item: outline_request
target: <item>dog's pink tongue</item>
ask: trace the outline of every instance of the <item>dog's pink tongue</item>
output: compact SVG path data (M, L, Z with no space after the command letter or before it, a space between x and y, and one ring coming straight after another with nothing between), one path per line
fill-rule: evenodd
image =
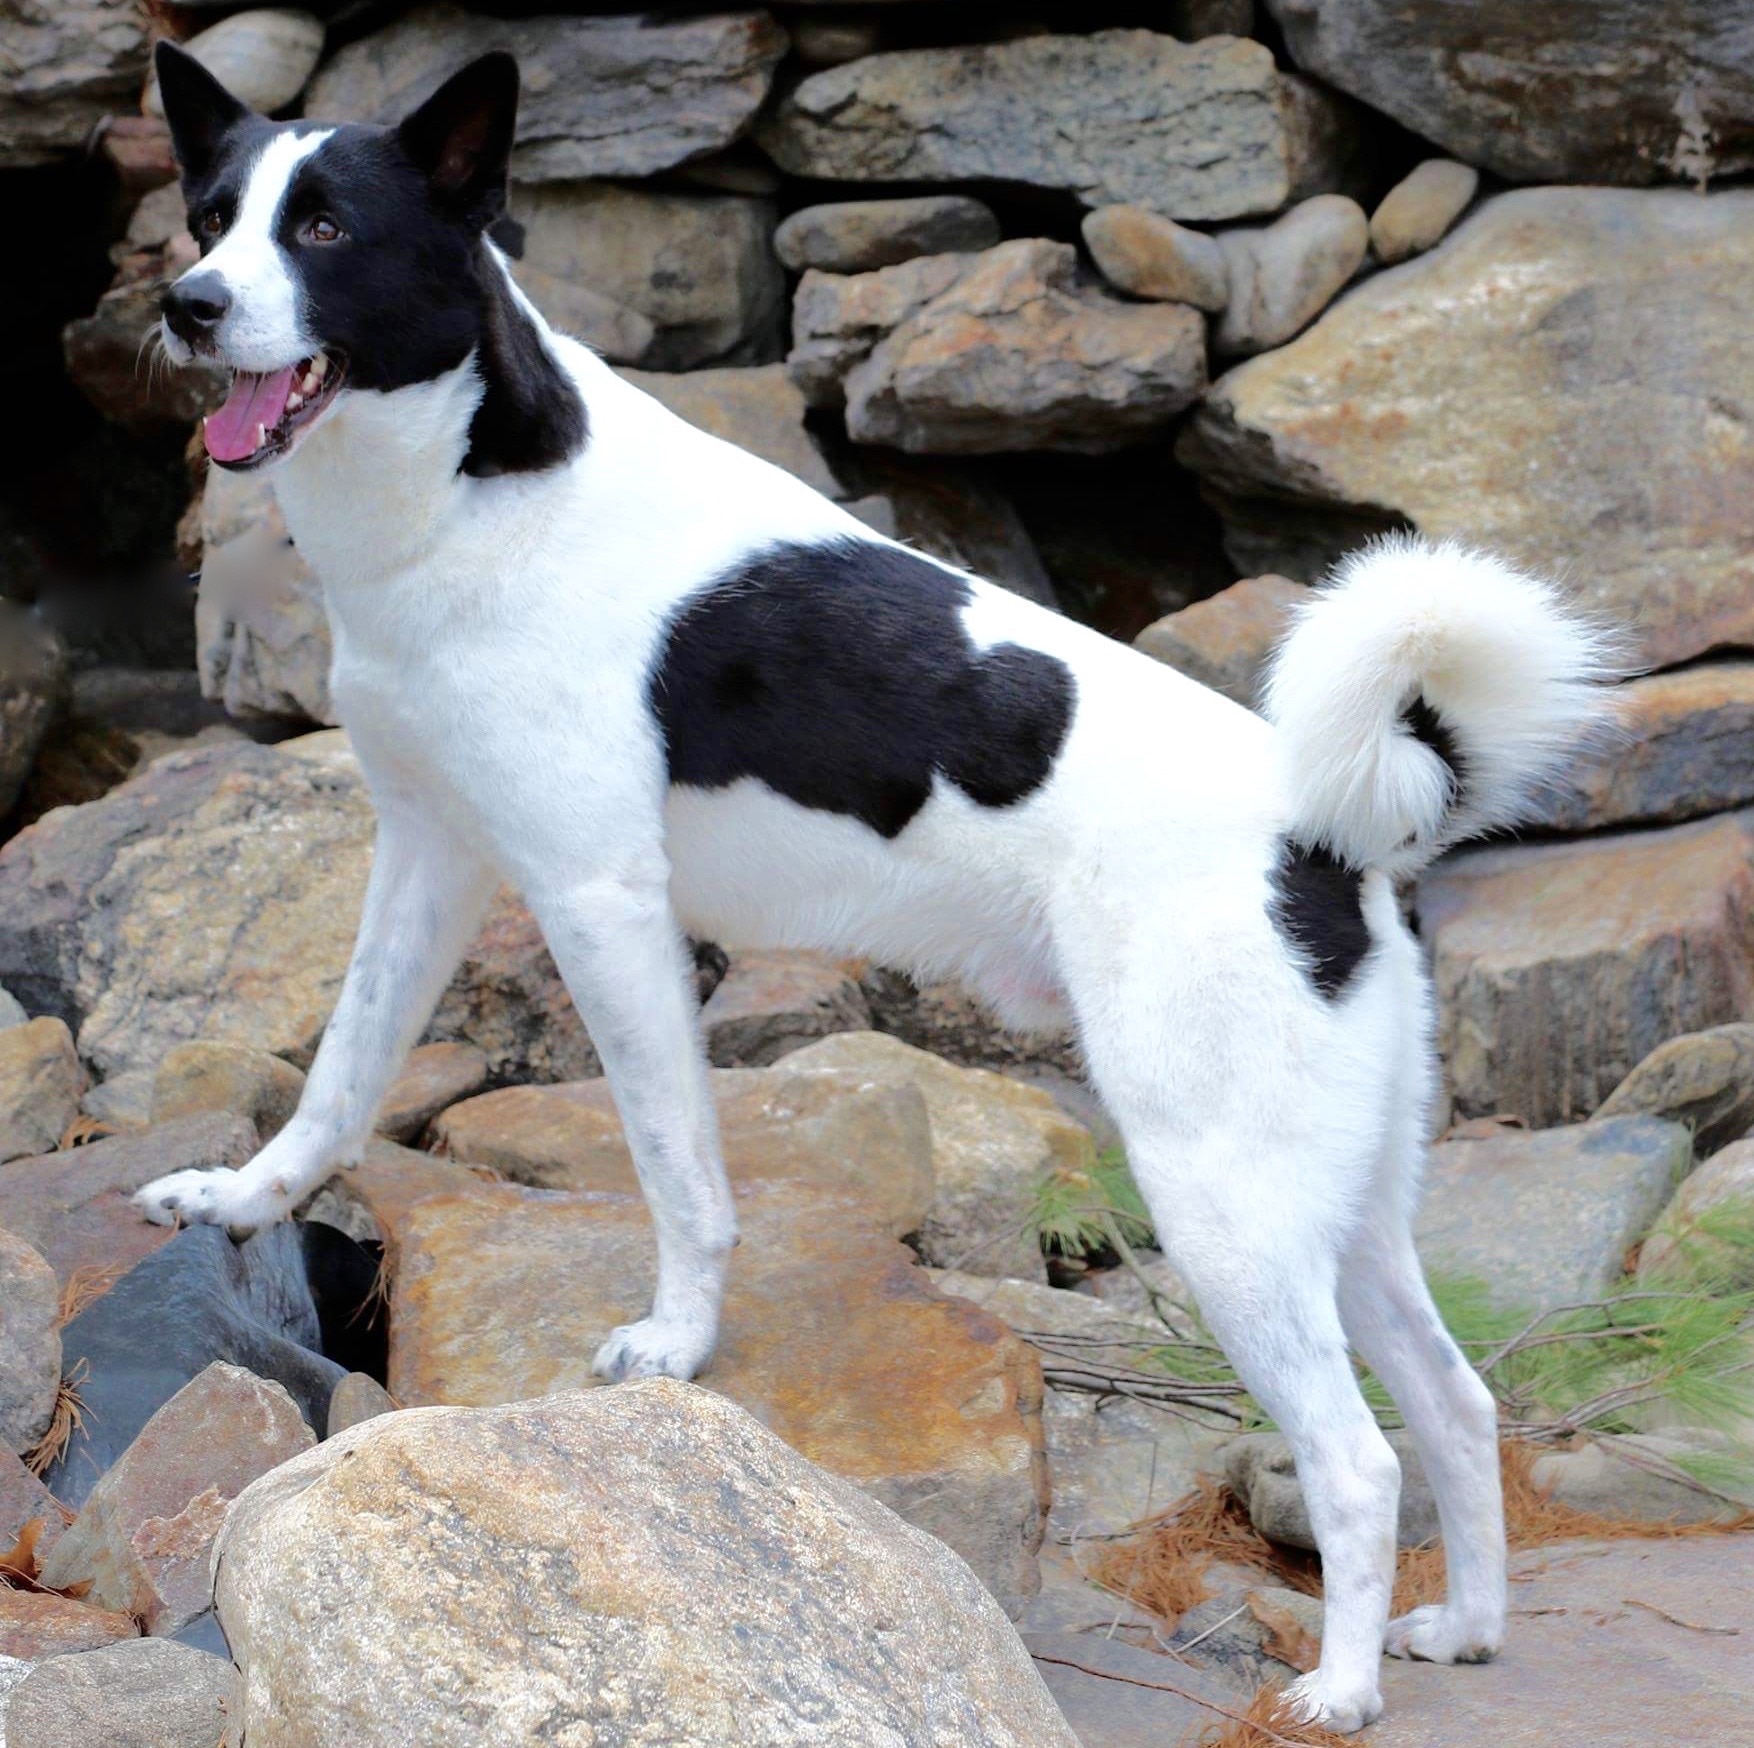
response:
M293 387L294 369L290 367L270 374L237 373L224 405L206 419L204 429L206 447L211 458L223 462L242 460L258 450L258 427L273 428L280 420Z

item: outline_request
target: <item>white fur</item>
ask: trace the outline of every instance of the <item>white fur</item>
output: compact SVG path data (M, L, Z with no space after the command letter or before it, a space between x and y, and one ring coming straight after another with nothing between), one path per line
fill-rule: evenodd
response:
M1164 1241L1246 1381L1292 1442L1328 1576L1322 1664L1296 1688L1303 1710L1348 1730L1376 1716L1382 1646L1440 1659L1491 1653L1503 1629L1503 1553L1490 1401L1442 1328L1413 1257L1408 1221L1433 1079L1426 977L1385 873L1412 834L1423 851L1456 831L1424 749L1398 746L1397 715L1414 685L1454 719L1487 786L1468 819L1500 816L1519 778L1578 710L1584 663L1545 591L1488 560L1405 541L1374 549L1301 622L1274 680L1276 726L1127 648L979 581L963 620L979 645L1008 640L1058 656L1075 676L1076 716L1047 781L1015 806L984 808L944 781L905 831L887 840L847 816L802 808L749 779L715 792L668 791L663 745L644 690L669 618L690 594L774 541L874 536L793 477L680 422L572 341L549 336L589 408L590 444L571 466L485 481L457 473L479 387L472 369L389 395L346 390L276 474L287 524L323 582L335 644L333 692L379 807L380 842L354 960L294 1120L239 1174L182 1173L140 1193L148 1215L250 1227L282 1215L360 1148L403 1051L420 1032L496 877L522 888L601 1054L658 1227L659 1285L651 1317L611 1336L597 1360L608 1375L695 1371L711 1354L734 1229L688 986L682 928L729 943L856 951L930 975L960 974L1014 1023L1072 1022ZM1362 896L1375 944L1338 1000L1320 997L1272 919L1272 876L1294 827L1371 861ZM1435 1486L1450 1547L1452 1597L1437 1613L1389 1628L1397 1466L1356 1386L1349 1338L1395 1388Z

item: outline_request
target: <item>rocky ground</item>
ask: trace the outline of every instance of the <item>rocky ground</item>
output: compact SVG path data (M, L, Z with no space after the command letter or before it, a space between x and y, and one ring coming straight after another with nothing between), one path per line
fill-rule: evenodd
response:
M215 384L143 364L161 282L194 256L146 63L154 34L173 33L264 110L387 119L469 54L509 45L527 73L512 196L530 295L683 417L758 451L891 532L1096 626L1246 703L1285 618L1341 550L1384 527L1472 538L1555 573L1624 638L1626 734L1578 756L1521 840L1452 854L1406 896L1433 966L1451 1103L1435 1141L1419 1236L1521 1463L1511 1646L1491 1668L1386 1667L1382 1745L1751 1743L1754 1409L1745 1398L1754 1271L1754 390L1745 338L1754 315L1754 56L1730 9L1363 0L1106 0L1093 7L809 3L741 13L559 16L550 7L69 3L0 7L0 190L42 259L5 291L16 405L32 408L31 451L0 480L0 1739L16 1748L533 1743L1174 1744L1220 1728L1312 1653L1308 1521L1285 1452L1216 1365L1124 1191L1124 1171L1068 1041L1006 1038L958 992L807 954L702 953L702 1020L743 1230L722 1351L702 1384L593 1388L587 1357L649 1292L651 1237L594 1051L525 908L502 892L384 1109L371 1153L280 1229L246 1241L144 1225L128 1194L180 1166L241 1163L287 1119L340 985L371 853L370 803L329 701L322 598L263 483L202 472L187 442ZM1177 1524L1131 1533L1201 1487L1229 1513L1230 1551L1173 1596L1124 1575L1180 1558ZM1436 1527L1408 1452L1407 1546Z

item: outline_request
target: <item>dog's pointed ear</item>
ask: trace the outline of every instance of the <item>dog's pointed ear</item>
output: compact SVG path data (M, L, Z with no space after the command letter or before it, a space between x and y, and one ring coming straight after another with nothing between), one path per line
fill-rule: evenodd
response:
M165 39L156 44L155 66L160 96L177 160L185 177L199 177L210 167L225 134L252 111L235 97L192 55Z
M482 56L459 71L400 125L398 132L403 147L426 176L440 202L486 229L505 209L519 89L517 60L509 53L497 51Z

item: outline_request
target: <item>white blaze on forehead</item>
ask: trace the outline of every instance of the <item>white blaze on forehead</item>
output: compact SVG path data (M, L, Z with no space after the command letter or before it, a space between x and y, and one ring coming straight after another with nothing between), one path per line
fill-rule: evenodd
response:
M333 128L301 134L276 134L249 166L237 212L221 241L191 272L219 272L231 296L231 307L218 336L223 359L237 369L272 372L319 349L303 325L299 287L288 255L275 238L286 192L299 168L333 135Z

